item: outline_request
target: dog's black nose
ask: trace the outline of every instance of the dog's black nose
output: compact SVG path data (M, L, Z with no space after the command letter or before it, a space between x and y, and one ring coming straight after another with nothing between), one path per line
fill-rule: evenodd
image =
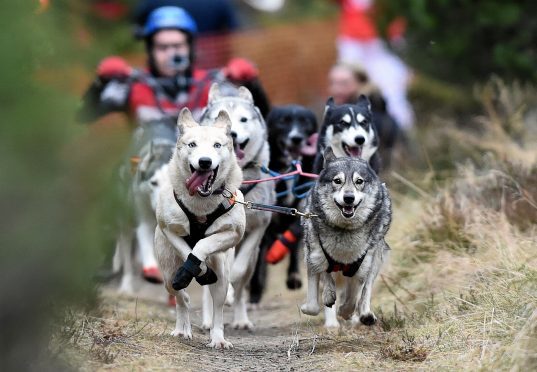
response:
M237 133L233 131L230 133L233 140L235 140L237 137Z
M212 164L212 160L210 158L206 157L201 157L198 162L199 166L202 170L209 170Z
M356 136L355 139L355 141L357 145L361 145L365 142L365 138L361 136Z
M352 204L354 202L355 198L354 194L352 193L345 193L343 197L343 201L347 204Z
M290 138L291 142L295 145L297 145L301 143L304 139L304 137L302 136L294 136Z

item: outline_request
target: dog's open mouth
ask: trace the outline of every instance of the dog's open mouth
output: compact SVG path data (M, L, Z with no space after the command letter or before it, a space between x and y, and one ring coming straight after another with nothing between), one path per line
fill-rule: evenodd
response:
M340 210L344 218L351 218L354 216L356 209L358 205L341 205L335 201L336 204Z
M344 143L343 144L343 149L348 156L351 157L361 157L362 149L362 147L360 146L350 146Z
M249 141L249 139L248 139L243 142L239 144L238 142L234 141L233 140L234 150L236 156L239 160L244 158L245 155L244 150Z
M191 196L197 192L201 197L206 197L212 194L212 187L216 178L218 170L218 166L213 170L197 170L191 166L192 173L191 177L186 180L186 186Z

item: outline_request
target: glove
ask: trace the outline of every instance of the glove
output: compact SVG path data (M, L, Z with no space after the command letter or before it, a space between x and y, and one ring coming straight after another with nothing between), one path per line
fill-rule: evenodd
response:
M127 63L124 59L116 56L111 56L113 57L108 57L101 61L101 62L97 68L97 75L102 79L108 80L114 78L119 79L123 79L128 78L131 74L133 70Z
M259 74L257 67L250 61L246 59L242 58L234 58L229 61L227 65L223 70L224 74L229 80L237 82L251 81L257 78Z

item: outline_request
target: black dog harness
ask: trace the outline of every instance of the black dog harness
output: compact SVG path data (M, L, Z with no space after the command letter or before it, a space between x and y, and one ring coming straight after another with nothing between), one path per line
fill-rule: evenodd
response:
M223 203L219 204L216 210L209 214L201 217L195 215L183 204L174 191L173 191L176 202L188 218L190 227L190 235L182 237L192 250L199 240L205 238L206 230L213 224L215 220L229 211L235 206L235 200L234 196L229 199L225 198Z
M327 253L322 244L322 242L319 235L319 242L322 250L329 264L329 265L326 271L328 273L336 272L341 271L344 276L349 277L353 277L359 269L368 251L368 249L355 261L349 264L344 264L336 261Z

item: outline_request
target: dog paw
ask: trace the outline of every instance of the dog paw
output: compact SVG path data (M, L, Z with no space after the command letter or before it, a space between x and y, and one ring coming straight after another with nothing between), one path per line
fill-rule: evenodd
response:
M346 320L348 320L352 315L355 309L355 304L351 302L352 303L344 303L339 306L336 314Z
M362 315L361 314L359 319L361 323L367 326L371 326L375 324L377 320L377 317L372 313L370 312L368 313Z
M212 339L210 343L206 345L207 347L217 349L229 349L233 348L233 347L232 343L231 343L226 340L222 338L217 338L219 339Z
M324 290L323 288L322 298L324 305L330 308L335 304L336 300L336 292L332 289L327 286L325 286Z
M190 326L186 327L181 328L183 329L175 329L171 332L171 336L176 337L182 336L184 339L191 340L192 338L192 334Z
M339 328L340 326L339 321L338 323L337 319L326 319L324 325L325 328L333 329L335 328Z
M212 327L212 322L203 322L201 328L202 326L202 329L206 330L210 330Z
M232 323L232 327L235 329L244 330L252 330L254 327L253 323L251 321L247 320L242 320L244 321L235 321Z
M301 310L304 314L314 316L319 314L320 310L320 308L318 304L314 304L306 303L301 306Z
M291 290L295 290L301 288L302 286L302 282L298 273L290 273L288 277L286 282L287 288Z

